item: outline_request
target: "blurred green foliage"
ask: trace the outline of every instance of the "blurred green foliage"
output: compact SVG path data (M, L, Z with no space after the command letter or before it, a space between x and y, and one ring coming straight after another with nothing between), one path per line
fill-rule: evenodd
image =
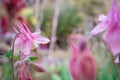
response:
M70 33L76 28L79 26L77 25L81 23L82 25L82 18L79 14L79 12L77 8L75 7L77 6L65 5L61 7L65 7L63 8L61 8L61 12L59 16L58 22L57 35L57 42L60 47L64 48L66 45L67 38Z
M62 5L61 8L59 17L58 21L57 32L57 44L60 45L58 46L62 48L66 46L67 41L67 37L74 29L78 27L78 24L82 23L82 18L79 14L79 11L76 6L72 5ZM41 33L46 36L50 36L51 34L52 23L52 19L54 15L54 10L51 8L46 8L44 11L44 16L42 25L41 29L45 32Z
M101 76L99 73L99 77L98 75L96 80L120 80L117 78L120 78L120 72L119 65L114 63L115 62L110 62L106 63L103 69L102 70Z
M2 73L2 80L12 80L12 76L11 72L12 74L11 65L10 63L3 63L2 68L3 71L1 71Z
M69 69L67 64L63 63L61 68L60 75L62 80L72 80L71 75L70 77Z
M41 30L45 31L41 33L43 34L42 35L49 37L50 37L51 33L52 25L52 20L54 12L55 11L51 8L47 8L43 11L44 13L43 20L41 28Z
M60 47L65 49L64 47L66 46L67 42L67 36L76 28L80 26L81 28L82 23L87 23L83 21L83 17L85 18L89 18L86 16L92 16L92 19L93 17L95 22L95 16L96 18L98 14L103 13L107 13L110 7L111 1L111 0L75 0L65 0L65 2L61 7L60 13L58 21L57 36L57 43ZM96 40L91 40L94 42L91 42L91 49L93 50L94 56L96 59L97 64L98 68L96 80L119 80L120 76L120 68L119 70L120 65L119 64L115 64L111 61L110 60L110 52L109 54L107 50L105 50L105 46L102 45L99 39L93 38ZM54 66L50 68L51 65L47 65L47 69L51 69L49 71L51 75L51 79L49 80L72 80L69 71L68 64L61 64L58 66ZM48 7L44 9L43 14L43 20L41 28L43 31L42 30L42 35L49 37L50 37L51 33L52 25L52 21L54 14L54 10L52 7ZM9 63L4 63L2 66L2 70L4 71L1 71L2 73L3 80L12 80L11 71L11 67ZM34 22L33 16L34 14L32 10L31 12L32 8L28 8L26 12L23 12L24 18L28 18L32 24L32 20ZM38 58L32 58L32 60L36 60ZM81 16L80 13L84 14L84 16ZM0 10L2 13L0 13L1 14L3 14L3 11L1 10ZM86 31L87 29L83 30ZM45 77L47 76L46 74ZM8 56L10 56L9 54ZM70 4L71 3L73 4Z

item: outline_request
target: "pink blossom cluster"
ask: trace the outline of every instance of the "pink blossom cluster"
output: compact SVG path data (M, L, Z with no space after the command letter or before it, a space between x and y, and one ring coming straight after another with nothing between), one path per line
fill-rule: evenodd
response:
M44 69L39 63L35 62L30 62L29 64L29 59L31 56L32 58L31 53L32 55L31 50L33 46L38 47L39 44L47 44L50 40L48 38L41 36L40 35L40 30L38 30L33 33L29 30L29 29L24 23L20 22L18 28L19 28L19 32L16 28L15 31L17 32L17 36L15 40L15 46L14 44L15 48L14 51L19 50L20 48L19 55L20 60L18 61L16 61L15 66L17 70L18 80L32 80L32 78L30 74L29 67L29 65L32 65L35 69L36 67L39 72L43 72L45 71ZM33 57L37 57L39 56L35 56Z

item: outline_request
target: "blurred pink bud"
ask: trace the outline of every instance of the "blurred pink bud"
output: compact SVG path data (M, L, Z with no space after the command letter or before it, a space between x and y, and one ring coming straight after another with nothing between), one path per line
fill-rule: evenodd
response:
M24 70L25 76L25 80L32 80L32 77L29 70L28 63L23 63Z
M23 70L20 68L18 68L17 71L17 76L18 80L25 80L25 78Z
M88 47L87 43L84 37L80 34L76 35L71 35L69 38L69 42L71 47L73 51L72 58L71 56L70 64L69 66L71 75L73 78L73 80L95 80L96 76L96 64L92 54L89 48Z
M107 31L105 33L104 39L111 51L114 56L118 56L120 55L120 36L119 38L120 30L120 6L117 6L116 1L117 0L113 0L112 2L112 6L110 11L108 15L106 17L102 15L99 16L99 20L102 21L102 22L97 25L91 32L92 35L96 35L103 32L103 31ZM115 62L119 63L119 61L120 59L116 59ZM118 58L120 57L116 57Z
M17 70L17 74L18 80L32 80L32 78L30 74L29 68L28 67L28 63L24 62L17 62L16 64L17 68L16 66ZM18 65L19 65L19 66L18 67Z

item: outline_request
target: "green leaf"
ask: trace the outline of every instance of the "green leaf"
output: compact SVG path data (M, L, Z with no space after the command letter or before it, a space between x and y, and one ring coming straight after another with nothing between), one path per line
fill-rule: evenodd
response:
M34 61L40 59L37 57L29 57L30 62L31 61Z
M8 50L10 51L8 52L4 55L8 58L10 58L12 54L13 51L12 50Z

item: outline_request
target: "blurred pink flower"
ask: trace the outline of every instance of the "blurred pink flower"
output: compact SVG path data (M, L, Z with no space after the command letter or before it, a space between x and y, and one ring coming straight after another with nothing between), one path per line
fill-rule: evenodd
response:
M108 15L107 16L101 15L99 16L99 20L102 21L102 22L97 25L91 32L92 35L96 35L103 32L103 31L107 31L105 33L104 39L111 51L114 56L118 56L119 56L120 54L120 36L119 38L120 30L120 7L117 6L116 1L117 0L113 0L112 2L112 6L110 11ZM116 63L120 63L119 62L120 59L117 59L120 58L118 57L117 58L115 61Z
M5 6L10 17L11 16L12 17L17 13L24 7L25 7L25 3L24 0L2 0L2 4L4 5L4 8Z
M17 48L21 47L21 51L25 54L27 55L31 53L30 52L32 44L34 44L37 48L38 44L47 44L50 40L48 38L38 35L40 34L40 30L36 31L37 32L31 33L31 32L28 28L24 23L20 23L19 26L20 31L19 32L17 31L19 33L20 33L15 42L15 48Z
M113 0L112 2L112 6L110 10L110 11L107 16L106 16L102 14L101 13L98 17L98 20L102 22L98 24L91 32L92 35L96 35L103 32L108 29L115 25L116 20L115 19L115 12L116 0Z
M71 35L69 38L69 42L71 47L73 51L72 57L71 58L69 68L70 66L70 72L73 78L73 80L84 80L82 79L89 80L95 80L96 74L96 66L95 61L90 50L87 45L85 38L81 35L80 34L78 35Z
M3 11L3 13L0 13L5 16L0 16L0 29L1 27L0 34L6 35L5 34L8 32L12 32L13 30L12 31L13 27L14 25L15 27L15 21L19 20L20 18L20 13L19 13L25 6L25 1L23 0L0 0L0 3L1 11ZM22 20L22 17L21 18Z

